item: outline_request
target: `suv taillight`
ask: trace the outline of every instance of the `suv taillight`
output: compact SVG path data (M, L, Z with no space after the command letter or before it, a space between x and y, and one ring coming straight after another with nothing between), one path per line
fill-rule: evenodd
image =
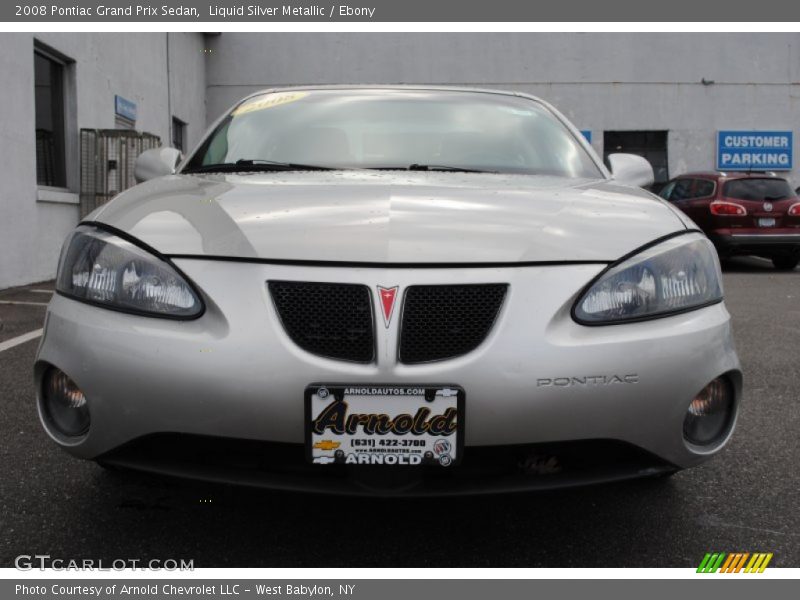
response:
M796 203L789 207L788 211L788 215L793 216L800 216L800 203Z
M711 215L724 216L746 216L748 211L741 205L729 202L716 201L709 204Z

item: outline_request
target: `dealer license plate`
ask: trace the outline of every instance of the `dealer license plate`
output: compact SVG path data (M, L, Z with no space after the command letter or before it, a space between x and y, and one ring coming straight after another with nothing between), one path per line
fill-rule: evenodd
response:
M774 218L760 218L759 217L758 222L759 227L774 227L776 223L776 219Z
M464 406L465 391L456 385L411 385L405 386L357 385L313 385L306 388L305 395L307 428L306 433L307 456L310 462L317 464L435 466L447 467L458 463L462 455Z

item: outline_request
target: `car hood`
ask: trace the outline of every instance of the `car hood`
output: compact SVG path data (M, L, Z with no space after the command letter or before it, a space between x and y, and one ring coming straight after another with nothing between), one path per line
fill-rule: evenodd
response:
M605 180L579 180L545 176L354 170L346 171L173 175L146 182L123 193L89 217L132 235L166 255L188 255L274 260L407 264L412 263L506 263L560 261L612 261L655 238L686 228L670 207L643 190L619 186Z

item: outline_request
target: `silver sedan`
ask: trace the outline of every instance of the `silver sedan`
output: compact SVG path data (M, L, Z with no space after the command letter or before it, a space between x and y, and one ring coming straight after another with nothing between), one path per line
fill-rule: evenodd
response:
M578 130L549 104L521 93L428 87L316 87L264 91L245 98L219 119L185 161L172 148L147 151L136 163L141 183L89 215L66 240L34 370L41 421L50 438L76 457L154 472L286 489L379 494L453 494L557 487L671 473L703 462L722 449L734 429L742 384L714 248L688 218L642 188L652 182L652 168L638 156L611 154L608 171Z

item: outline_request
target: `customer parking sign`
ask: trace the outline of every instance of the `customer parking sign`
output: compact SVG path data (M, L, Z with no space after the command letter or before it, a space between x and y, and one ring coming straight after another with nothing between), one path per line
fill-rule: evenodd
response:
M728 171L774 170L791 170L793 166L793 131L719 131L717 143L717 169Z

